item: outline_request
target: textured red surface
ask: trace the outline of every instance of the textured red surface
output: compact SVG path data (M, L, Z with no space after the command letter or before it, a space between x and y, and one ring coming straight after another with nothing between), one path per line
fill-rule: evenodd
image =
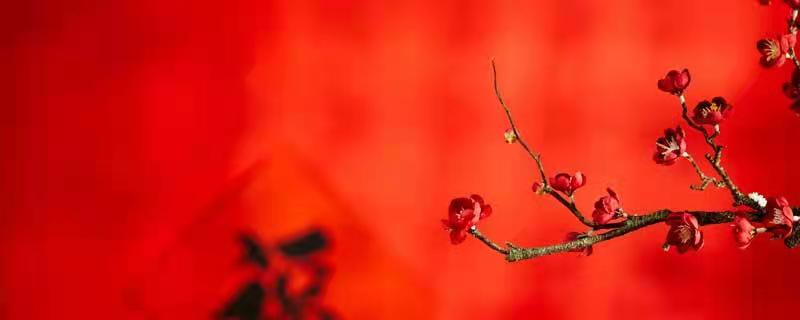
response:
M762 8L753 1L539 1L527 4L468 1L405 1L391 4L368 1L277 2L261 1L41 1L17 2L3 12L3 59L9 64L3 94L10 98L0 110L2 180L0 197L0 319L203 319L217 309L237 282L235 232L244 227L272 240L320 224L335 236L332 257L336 272L324 300L347 319L493 319L516 318L575 319L740 319L785 317L797 298L799 254L761 238L746 251L736 250L726 225L706 229L706 247L698 254L664 254L660 248L667 227L657 226L597 247L592 258L563 255L510 265L472 239L454 248L439 224L450 198L478 192L494 206L494 214L480 228L496 240L532 246L553 243L581 226L552 200L533 196L529 189L536 172L520 148L502 143L506 123L491 91L489 58L496 57L503 91L528 142L543 153L546 170L587 173L588 183L576 196L586 211L608 185L617 190L628 212L665 208L726 208L729 202L725 191L691 192L687 186L697 178L686 162L667 168L652 164L653 142L665 128L679 123L677 100L656 90L656 80L671 68L688 67L693 75L688 101L724 94L735 106L734 117L722 128L728 170L744 190L783 195L798 204L796 160L800 120L790 113L779 89L791 67L769 72L758 68L755 39L784 29L785 7ZM697 135L689 135L689 149L698 159L703 151Z

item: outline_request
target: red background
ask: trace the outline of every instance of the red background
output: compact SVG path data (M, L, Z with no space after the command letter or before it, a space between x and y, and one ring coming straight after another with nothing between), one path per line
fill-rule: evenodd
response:
M689 191L696 177L686 162L667 168L652 164L653 141L664 129L679 123L677 99L657 91L655 83L669 68L689 67L693 75L688 102L723 94L735 105L735 117L722 127L726 167L744 191L786 195L792 202L800 202L800 191L792 184L800 175L792 170L800 128L779 88L792 69L762 70L757 65L756 39L782 31L788 11L780 2L767 9L752 1L540 1L527 3L486 1L323 1L318 2L222 1L17 1L3 12L4 102L0 119L2 178L0 201L0 319L201 319L218 309L231 286L235 286L235 230L252 229L265 239L277 239L318 225L327 228L335 239L331 256L336 270L324 301L347 319L493 319L516 318L579 319L739 319L789 317L796 298L798 254L763 238L745 251L736 250L726 225L707 228L705 249L681 256L660 251L666 227L659 225L596 247L594 257L584 258L569 254L510 264L472 239L452 247L439 223L451 198L479 192L494 206L495 213L480 229L496 240L532 246L552 243L581 226L552 200L534 196L529 189L536 171L522 150L501 142L507 125L491 91L490 57L497 58L502 89L528 142L543 154L548 171L585 171L589 184L578 193L578 203L585 212L608 185L619 192L627 211L642 212L663 208L724 209L731 203L725 190ZM689 136L689 150L699 159L704 150L696 135Z

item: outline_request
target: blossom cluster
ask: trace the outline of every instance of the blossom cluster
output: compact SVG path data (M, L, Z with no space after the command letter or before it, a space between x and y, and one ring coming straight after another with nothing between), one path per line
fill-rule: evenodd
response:
M765 197L755 192L746 195L738 188L722 165L723 146L718 144L715 139L722 134L721 127L733 117L733 106L726 98L719 96L701 100L691 108L687 104L686 94L692 82L692 76L688 69L669 70L657 83L657 89L678 98L681 108L681 114L686 126L676 125L667 127L656 140L652 159L657 165L672 166L684 159L692 166L701 179L701 185L691 187L695 190L703 190L710 184L729 190L733 199L735 211L705 212L682 210L665 210L643 215L632 214L623 209L620 195L610 188L594 201L590 218L584 217L576 200L579 190L587 185L587 175L581 171L546 175L539 155L526 144L515 126L508 108L501 97L497 86L496 71L492 62L495 73L495 92L511 126L504 134L505 142L522 146L536 163L541 177L531 185L536 195L548 195L557 200L587 227L589 231L565 233L564 243L541 248L532 248L524 252L528 256L520 257L519 248L509 244L507 249L502 248L477 231L478 223L492 214L492 208L478 195L453 199L449 206L447 219L442 220L443 227L449 232L451 244L460 244L471 234L512 261L559 252L577 252L586 256L593 255L595 244L658 222L663 222L667 227L663 249L668 252L672 247L681 254L702 249L705 243L703 225L733 222L731 231L735 245L742 249L748 248L759 234L768 234L771 239L785 239L791 236L800 217L795 217L787 199L781 196ZM757 48L761 55L759 62L764 68L778 68L790 60L797 66L790 81L784 84L783 90L786 96L794 100L791 108L800 114L800 62L794 53L800 8L800 0L783 0L792 9L787 33L757 41ZM688 134L692 131L703 136L701 141L713 151L704 155L715 174L706 175L690 153ZM770 1L760 0L761 4L768 5ZM602 230L612 230L598 234Z
M798 14L800 11L800 0L784 0L784 3L790 7L791 11L788 21L787 32L770 38L766 38L758 40L756 45L757 49L761 55L760 60L760 64L766 68L774 68L781 67L785 63L787 59L793 61L796 67L790 80L783 85L783 91L787 98L792 100L790 107L796 114L800 115L800 63L794 51L798 29ZM770 1L763 0L759 2L764 5L769 5Z
M781 197L766 198L756 193L751 193L748 197L751 202L762 208L763 212L758 219L754 219L744 212L736 215L732 225L733 237L737 246L743 249L747 247L759 233L771 233L773 239L784 238L790 234L793 228L794 218L792 210L785 198ZM684 96L691 81L691 75L687 69L670 71L656 83L660 90L679 97L689 125L707 135L704 126L713 126L715 136L720 133L720 125L730 117L733 108L724 97L716 97L698 102L689 117ZM492 209L480 195L473 195L466 197L453 199L448 209L448 218L442 220L443 227L449 232L451 243L456 244L462 243L470 232L476 230L479 221L491 215ZM664 248L666 252L673 247L680 253L699 250L705 245L700 220L690 212L672 212L663 220L668 227ZM628 216L623 209L619 195L609 187L606 194L597 199L594 203L591 219L593 230L584 233L578 232L568 232L565 238L567 242L579 240L591 236L593 231L615 223L624 223ZM686 131L679 125L674 128L665 128L664 135L656 139L656 149L653 156L654 162L660 165L670 166L682 158L692 159L687 150ZM573 174L567 173L558 173L543 181L533 182L532 190L539 195L550 194L562 194L568 197L571 204L575 205L574 194L587 183L587 175L579 171ZM513 128L505 131L504 136L507 143L516 143L519 138ZM593 253L592 245L569 250L588 256ZM800 94L800 85L796 89Z

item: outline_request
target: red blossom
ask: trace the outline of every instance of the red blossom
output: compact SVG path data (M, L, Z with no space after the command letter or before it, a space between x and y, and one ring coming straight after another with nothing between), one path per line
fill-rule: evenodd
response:
M791 7L795 9L800 9L800 0L784 0L785 3ZM760 0L762 3L766 0ZM768 3L770 2L768 1L767 1Z
M685 212L683 213L670 213L665 222L670 228L667 234L665 245L665 250L668 250L670 246L675 246L681 255L691 249L698 251L704 246L703 234L700 230L698 220L691 214Z
M663 91L676 95L681 95L690 83L691 77L688 69L683 69L682 71L672 70L668 72L664 78L658 80L658 88Z
M450 232L451 244L458 244L464 241L470 228L477 225L478 221L491 215L492 209L490 205L485 204L481 196L472 194L469 198L456 198L451 201L448 211L448 219L441 220L446 230Z
M773 234L773 238L785 238L792 232L793 226L793 220L794 214L787 200L783 197L773 197L768 198L767 205L765 209L765 214L759 222L763 223L767 230Z
M781 67L785 62L790 49L791 49L795 46L796 36L792 34L781 35L778 39L767 38L759 40L757 43L757 48L761 55L760 62L762 66L767 68L772 67Z
M586 237L586 234L581 233L577 232L568 232L565 238L565 241L568 242L574 241ZM578 252L582 254L580 255L590 256L593 252L593 248L590 244L589 246L582 248L578 248L570 250L568 251L573 252Z
M656 151L653 156L654 161L659 164L666 165L673 165L679 158L683 156L686 151L685 131L678 125L675 129L669 128L664 131L664 136L657 139L656 144Z
M744 249L748 247L756 235L755 227L744 217L740 216L736 216L734 220L733 227L733 236L735 241L737 245L740 249Z
M549 179L550 186L555 190L560 191L568 195L570 195L576 190L586 184L586 176L580 172L576 172L573 176L566 173L560 173L553 177Z
M596 224L601 225L606 224L620 216L622 212L621 203L616 193L612 189L608 188L607 191L609 195L602 197L595 202L594 207L595 208L592 215L593 220Z
M693 121L702 125L718 125L730 116L733 108L723 97L715 97L709 102L708 100L704 100L697 104L694 110Z

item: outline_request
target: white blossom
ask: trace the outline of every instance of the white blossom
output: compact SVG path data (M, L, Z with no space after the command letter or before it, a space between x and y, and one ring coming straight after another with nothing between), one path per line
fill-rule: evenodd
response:
M751 192L753 193L748 194L748 197L755 202L761 207L766 207L767 203L767 199L763 196L756 192Z

